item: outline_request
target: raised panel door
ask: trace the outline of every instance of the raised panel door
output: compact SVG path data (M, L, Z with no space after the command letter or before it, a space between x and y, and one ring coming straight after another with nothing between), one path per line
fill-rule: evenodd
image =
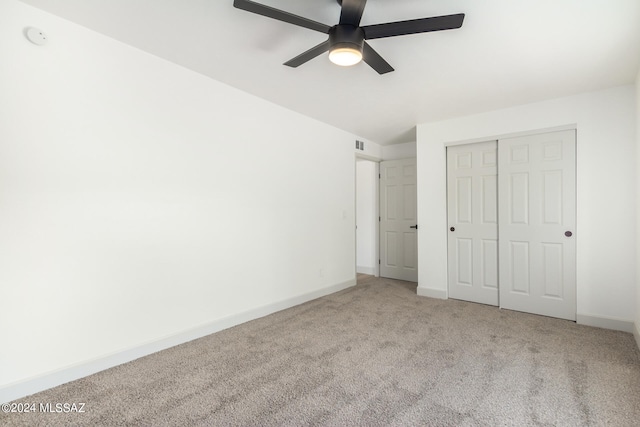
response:
M453 298L493 305L498 305L498 248L497 163L497 141L479 143L448 147L447 151L448 213L448 282L449 296Z
M380 163L380 235L382 240L380 246L380 273L381 277L417 282L418 278L417 257L417 190L416 159L403 159L402 160L384 161Z
M500 307L572 320L576 320L575 231L576 220L575 181L575 131L572 130L499 140L499 211Z

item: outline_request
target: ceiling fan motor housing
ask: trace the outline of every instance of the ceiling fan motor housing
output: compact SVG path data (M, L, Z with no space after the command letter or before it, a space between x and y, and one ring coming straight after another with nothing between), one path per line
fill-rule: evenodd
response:
M332 51L333 49L346 48L355 49L362 53L363 50L365 34L363 28L350 25L341 24L333 27L329 30L329 42Z

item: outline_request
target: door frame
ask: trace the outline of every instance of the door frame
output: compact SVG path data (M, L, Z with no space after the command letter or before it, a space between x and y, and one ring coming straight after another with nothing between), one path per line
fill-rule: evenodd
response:
M578 150L578 131L576 123L566 125L556 126L523 131L506 133L455 141L445 142L442 144L444 155L444 171L445 175L444 184L445 216L445 224L447 223L449 211L446 204L448 195L446 174L447 168L447 148L450 147L490 141L518 137L530 136L561 131L572 130L576 132L576 195L578 186L577 177L577 171L579 167L577 154ZM449 280L448 270L449 272L448 249L448 234L444 241L444 258L446 266L445 285L446 290L442 291L421 290L419 284L418 295L437 298L450 299L448 282ZM576 220L578 204L576 200ZM576 299L576 312L578 312L577 305L577 296Z
M380 194L379 178L380 170L380 159L372 156L356 153L354 157L354 211L355 215L354 220L354 239L355 243L354 248L354 269L357 277L358 242L357 231L357 220L358 216L357 201L357 187L358 183L357 176L357 164L359 160L368 161L375 164L374 195L375 199L374 216L379 218L380 214L379 210ZM380 264L375 262L375 260L380 260L380 221L375 222L373 241L374 251L374 277L380 277Z

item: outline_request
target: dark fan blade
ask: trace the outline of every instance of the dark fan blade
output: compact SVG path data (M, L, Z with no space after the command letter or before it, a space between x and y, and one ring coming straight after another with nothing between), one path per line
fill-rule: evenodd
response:
M369 44L365 42L363 49L363 60L376 71L380 74L383 74L394 71L393 67L382 58Z
M387 23L365 26L361 28L364 30L366 40L427 32L461 28L465 15L463 14L456 14L450 15Z
M328 51L330 47L329 41L327 40L292 59L283 64L292 67L297 67L318 56L323 53Z
M327 25L302 17L248 0L234 0L234 7L284 22L310 29L324 33L328 33L331 27Z
M352 25L358 27L360 23L366 3L366 0L342 0L342 6L340 19L339 24L343 24Z

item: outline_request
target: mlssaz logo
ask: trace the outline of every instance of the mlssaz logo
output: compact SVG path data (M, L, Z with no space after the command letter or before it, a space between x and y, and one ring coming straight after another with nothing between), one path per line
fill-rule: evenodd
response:
M85 403L40 403L40 412L53 413L85 413Z

